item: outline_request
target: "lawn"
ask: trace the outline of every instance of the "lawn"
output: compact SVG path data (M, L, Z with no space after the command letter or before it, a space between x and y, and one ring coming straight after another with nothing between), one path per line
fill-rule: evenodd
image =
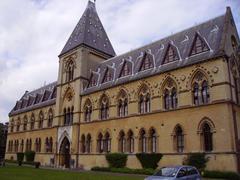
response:
M0 180L69 180L67 179L76 180L141 180L145 179L143 177L129 176L123 176L110 174L106 174L90 172L74 172L66 171L54 170L40 169L36 169L32 167L25 167L11 166L8 166L4 167L0 167Z

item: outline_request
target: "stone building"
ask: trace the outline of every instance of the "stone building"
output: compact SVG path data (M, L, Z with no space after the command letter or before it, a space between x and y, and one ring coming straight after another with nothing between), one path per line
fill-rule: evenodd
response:
M239 55L239 38L230 8L227 9L225 14L183 31L121 55L116 55L97 13L95 3L89 2L85 11L59 56L59 71L57 81L34 91L27 92L17 101L15 106L9 114L9 131L6 158L16 158L16 152L30 150L36 151L36 160L45 165L51 165L57 167L81 167L88 169L94 166L107 166L105 154L111 152L121 152L129 154L127 164L131 168L141 168L140 164L134 155L139 152L152 153L156 152L164 154L159 166L182 164L188 154L194 152L205 152L209 158L207 169L212 170L239 171L240 161L239 153L240 149L239 70L240 66Z
M5 124L0 123L0 162L3 158L4 160L6 148L7 137L8 125L7 123Z

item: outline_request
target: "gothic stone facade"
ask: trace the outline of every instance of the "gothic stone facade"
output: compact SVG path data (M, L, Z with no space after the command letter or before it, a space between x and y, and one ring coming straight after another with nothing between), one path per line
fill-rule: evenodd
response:
M105 154L111 152L122 152L128 154L127 166L131 168L142 168L135 155L139 152L151 153L158 152L164 155L158 166L182 164L189 153L198 152L205 152L209 158L207 169L212 170L239 171L240 130L239 89L239 39L230 8L228 8L225 14L199 25L122 55L116 56L111 44L96 12L95 3L89 1L88 6L60 55L58 81L34 91L25 93L17 103L9 115L9 132L7 142L6 159L16 159L16 152L23 152L27 150L36 150L36 161L40 161L42 165L60 167L84 168L89 169L94 166L107 166Z

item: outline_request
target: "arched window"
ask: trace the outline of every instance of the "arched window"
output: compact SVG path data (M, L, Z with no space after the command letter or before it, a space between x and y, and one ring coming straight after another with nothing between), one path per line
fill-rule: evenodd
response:
M27 126L28 120L26 115L24 118L23 130L26 131L27 130Z
M85 104L84 110L84 114L85 118L84 116L85 122L90 122L91 121L92 111L92 105L90 101L91 100L87 100L87 102Z
M151 106L150 108L151 101L150 96L149 89L148 89L145 87L143 87L140 92L139 95L139 112L142 114L150 112L150 111Z
M38 137L35 141L35 151L37 152L41 152L41 139L39 138Z
M52 127L53 119L53 112L51 108L48 113L48 127Z
M109 133L108 132L105 134L104 145L104 152L108 152L107 153L111 152L111 141Z
M89 134L87 135L86 144L86 151L87 153L91 153L91 135Z
M34 114L32 114L31 119L30 127L32 131L33 130L35 125L35 118Z
M86 142L85 135L82 135L81 138L81 152L84 153L86 152Z
M140 144L140 152L145 153L147 152L147 140L146 133L144 129L143 128L140 132L140 140L139 138Z
M23 152L24 152L24 140L22 140L21 143L20 151Z
M108 98L104 95L101 99L100 104L100 118L101 120L105 120L108 119L109 115L109 102Z
M72 60L68 62L67 67L66 78L66 82L72 81L74 77L74 64Z
M50 149L50 145L48 137L45 139L45 150L47 153L51 151L48 149Z
M213 144L212 135L213 137L211 130L211 129L208 123L204 123L202 127L203 139L204 150L207 151L212 151L213 149Z
M39 129L43 128L43 126L44 116L42 110L39 115Z
M73 110L74 112L74 107L70 108L71 107L66 108L68 109L64 108L64 124L65 126L69 126L72 125L73 121L73 117L74 115Z
M98 136L97 143L97 152L102 153L104 150L104 148L103 145L104 147L103 143L104 145L103 140L103 136L101 132Z
M129 153L133 153L134 151L134 135L131 129L130 131L129 129L127 143L128 151Z
M210 97L208 81L207 81L205 76L200 72L197 72L193 80L192 86L193 102L195 105L208 104L210 101Z
M52 137L50 137L49 142L49 152L53 152L53 141Z
M32 141L33 140L29 139L29 145L28 150L31 151L32 149Z
M167 110L172 109L176 109L178 105L178 101L177 92L176 84L172 79L168 79L164 86L163 91L164 92L163 96L164 100L164 108Z
M127 116L128 112L128 100L126 92L122 90L119 95L118 102L118 113L119 117L123 117Z
M119 134L119 152L124 153L126 150L126 143L125 134L122 130Z
M13 132L14 130L14 120L12 118L12 122L10 124L10 132Z
M176 147L175 147L177 152L180 153L182 153L184 150L184 136L182 128L179 126L178 125L175 129L175 141L176 141L175 143Z
M169 101L170 103L170 98L169 91L167 90L165 90L164 95L164 107L166 110L170 109L170 104Z
M19 132L21 123L20 120L20 118L18 118L16 127L16 131Z
M17 153L19 149L19 141L17 140L15 140L14 145L15 149L13 150Z
M150 152L152 153L156 153L157 151L157 135L155 129L151 129L150 132Z

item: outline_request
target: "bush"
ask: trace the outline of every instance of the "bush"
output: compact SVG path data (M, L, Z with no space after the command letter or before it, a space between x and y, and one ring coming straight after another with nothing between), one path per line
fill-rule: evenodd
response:
M205 168L208 161L208 158L206 158L204 153L192 153L194 154L190 154L186 160L186 164L192 166L196 167L199 171L203 171Z
M35 168L39 168L41 164L40 162L35 162Z
M19 162L23 162L24 158L24 153L17 153L17 161Z
M203 176L203 177L210 178L218 178L225 179L236 180L240 180L240 175L234 172L228 172L212 171L204 171Z
M145 154L147 153L140 153L136 154L136 156L140 162L143 168L146 169L156 169L158 167L158 163L162 157L163 155L159 153Z
M35 156L35 152L33 151L29 151L25 152L26 161L29 162L34 162Z
M107 162L108 160L109 167L118 168L124 168L126 165L127 160L127 156L126 154L118 153L109 153L111 154L106 154L106 157L105 155Z
M94 167L90 170L94 171L109 172L118 173L133 174L137 174L150 175L154 174L154 170L152 169L137 169L121 168L114 168L98 167Z

